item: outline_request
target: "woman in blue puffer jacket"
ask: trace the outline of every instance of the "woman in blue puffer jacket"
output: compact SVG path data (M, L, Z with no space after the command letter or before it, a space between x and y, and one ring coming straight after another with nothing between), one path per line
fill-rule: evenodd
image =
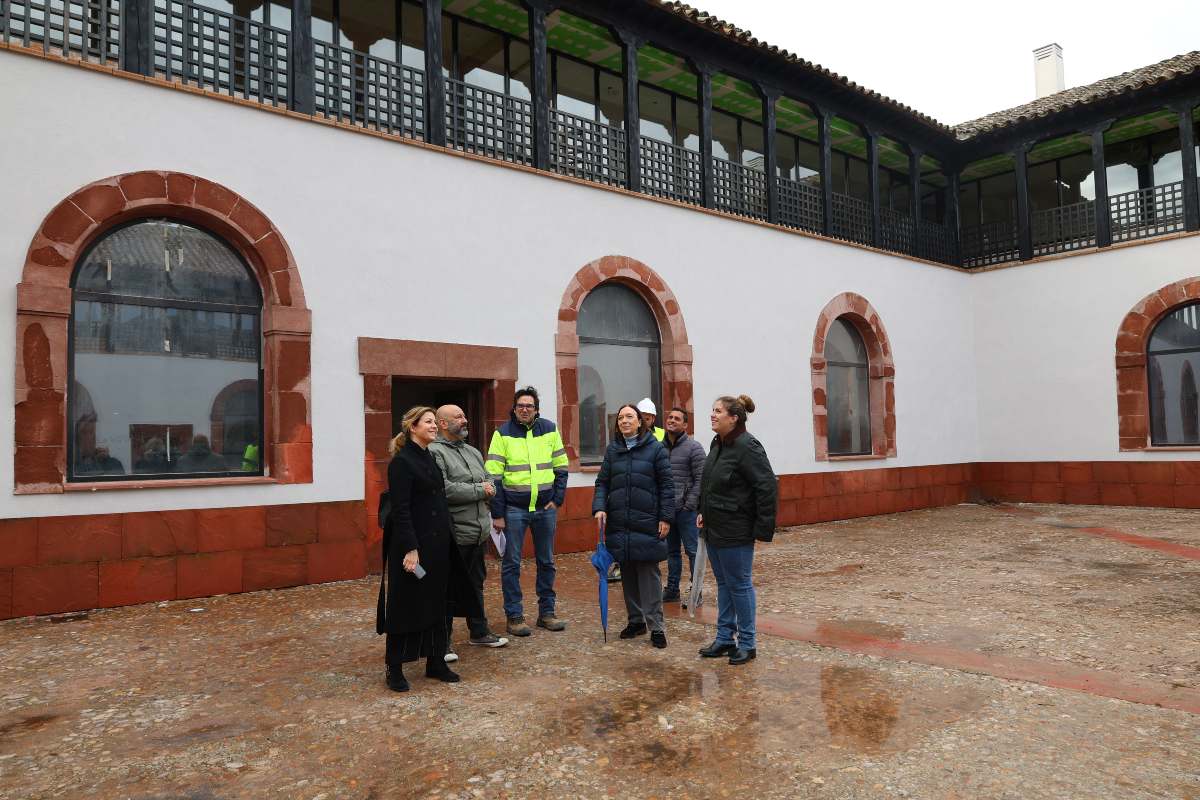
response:
M593 512L600 528L605 530L607 547L622 568L622 585L629 621L619 638L629 639L650 631L653 647L666 648L662 603L662 581L660 563L667 558L666 537L675 514L675 496L669 455L665 448L645 426L635 406L625 405L618 410L613 440L609 445L595 485Z

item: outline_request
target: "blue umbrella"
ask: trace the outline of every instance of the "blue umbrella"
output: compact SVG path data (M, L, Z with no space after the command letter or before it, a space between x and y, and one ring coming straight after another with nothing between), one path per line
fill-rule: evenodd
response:
M598 596L602 626L604 633L604 640L607 641L608 603L608 585L607 578L609 569L613 562L613 558L604 543L604 529L602 525L601 527L595 552L591 556L590 560L598 574Z

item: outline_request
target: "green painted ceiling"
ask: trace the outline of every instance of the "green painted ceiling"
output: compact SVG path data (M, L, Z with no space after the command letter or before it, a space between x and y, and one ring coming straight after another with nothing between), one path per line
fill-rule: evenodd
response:
M547 34L549 48L621 73L621 48L605 27L557 10L547 17ZM681 57L648 44L638 50L639 75L644 81L690 98L696 98L696 77ZM449 12L523 38L527 36L526 11L511 0L446 0L445 9ZM750 83L720 73L713 77L713 103L715 108L753 120L761 120L761 100ZM1173 127L1175 123L1173 112L1161 110L1116 122L1105 135L1105 143L1115 143ZM777 105L778 129L814 141L818 139L817 122L807 105L785 97ZM1030 164L1087 151L1091 146L1086 134L1074 134L1035 145L1029 156ZM837 150L865 158L866 142L855 124L835 116L831 121L832 146ZM1002 154L975 162L963 169L962 180L970 180L1014 169L1012 157ZM879 148L880 164L901 172L908 171L908 154L899 143L881 138ZM922 161L922 173L940 170L940 164L926 155Z

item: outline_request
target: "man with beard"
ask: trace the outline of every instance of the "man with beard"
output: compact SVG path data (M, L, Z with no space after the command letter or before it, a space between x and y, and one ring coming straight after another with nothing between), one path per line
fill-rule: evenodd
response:
M486 472L482 453L467 442L468 422L462 409L452 404L437 408L436 417L439 430L437 439L429 445L429 451L443 474L446 497L453 523L453 535L471 584L475 591L480 610L484 607L483 588L486 577L485 551L491 528L489 501L497 493L493 480ZM467 617L470 644L489 647L502 647L509 642L506 638L498 637L490 631L487 616ZM446 662L459 659L452 646L451 633L453 617L448 615L446 623L447 644Z

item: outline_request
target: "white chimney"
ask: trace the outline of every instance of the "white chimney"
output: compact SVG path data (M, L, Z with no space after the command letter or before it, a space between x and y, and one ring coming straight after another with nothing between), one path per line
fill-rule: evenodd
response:
M1065 90L1064 65L1061 47L1055 42L1033 50L1035 58L1035 74L1036 100Z

